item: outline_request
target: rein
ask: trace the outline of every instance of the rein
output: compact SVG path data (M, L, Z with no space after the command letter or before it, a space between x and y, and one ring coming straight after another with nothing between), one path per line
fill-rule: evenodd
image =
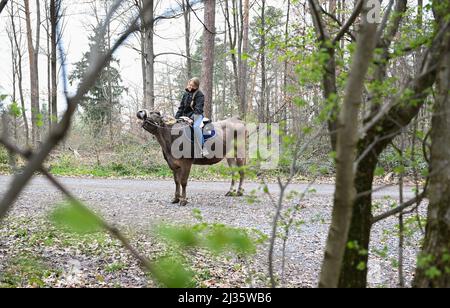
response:
M147 119L143 122L142 126L145 130L145 125L148 124L151 126L158 128L157 129L171 130L173 129L173 125L172 127L168 127L162 126L158 124L155 122L151 121ZM191 125L187 124L184 126L179 128L182 129L183 129L190 126ZM177 122L177 124L180 123L182 122Z

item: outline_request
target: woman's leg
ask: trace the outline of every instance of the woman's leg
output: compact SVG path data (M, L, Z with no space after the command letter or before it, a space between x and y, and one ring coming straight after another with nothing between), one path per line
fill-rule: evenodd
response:
M202 151L204 142L203 133L201 127L203 119L203 115L194 115L194 123L193 127L194 133L194 152L195 158L201 158L202 156Z

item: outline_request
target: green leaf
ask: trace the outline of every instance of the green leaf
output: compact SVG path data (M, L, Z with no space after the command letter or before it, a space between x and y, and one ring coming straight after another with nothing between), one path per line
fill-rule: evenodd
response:
M442 274L442 273L437 267L433 266L426 270L425 274L428 278L433 279L435 279L441 276Z
M37 121L36 123L37 127L43 127L44 123L43 119L43 115L42 114L38 114L37 117Z
M241 59L244 61L248 60L250 57L250 55L246 53L244 53L241 55Z
M192 212L193 215L195 219L201 222L202 220L203 222L203 218L202 213L200 209L194 209Z
M399 165L401 166L398 166L394 168L394 172L398 175L404 174L406 170L405 166Z
M21 116L22 112L22 111L17 102L14 102L10 105L9 110L9 114L14 117L17 118Z
M357 265L357 270L360 271L364 271L366 268L366 263L362 261Z
M67 228L71 231L82 234L91 233L97 232L101 230L101 225L99 217L92 212L81 204L71 203L60 206L51 213L50 218L55 224L65 228Z
M385 169L381 167L377 167L375 171L375 176L383 176L385 173Z
M185 247L193 247L197 245L198 241L197 236L193 230L186 227L179 228L175 227L165 226L161 226L157 232L160 236L170 241L178 244Z
M216 225L210 233L206 238L206 246L214 252L219 253L230 249L240 253L252 253L256 250L252 242L247 233L242 230L234 229L219 225Z
M194 284L193 279L193 273L190 269L186 269L179 259L174 257L164 257L157 260L154 264L154 269L153 274L156 279L167 288L184 288L193 287Z
M330 159L335 160L337 159L337 152L335 151L331 151L333 152L330 152L328 156L329 156Z
M302 107L306 106L307 103L303 98L297 97L295 98L294 99L294 104L298 107Z

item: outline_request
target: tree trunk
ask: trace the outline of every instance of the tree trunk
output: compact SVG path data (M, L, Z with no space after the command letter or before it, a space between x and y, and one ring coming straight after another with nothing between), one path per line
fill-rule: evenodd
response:
M186 73L187 75L187 80L189 80L193 78L192 73L192 67L191 50L190 46L191 42L191 25L190 27L191 19L190 17L191 7L189 3L189 0L182 0L182 4L183 14L185 26L185 45L187 61L187 69Z
M319 285L321 287L330 287L334 288L338 286L340 271L345 250L347 243L347 238L350 225L353 205L355 200L354 173L354 162L356 158L356 153L358 133L358 120L364 86L364 82L375 47L377 25L366 20L368 9L366 6L363 10L364 21L360 29L360 34L349 77L346 88L346 92L341 112L339 118L340 129L338 129L336 171L336 190L334 200L332 219L326 247L325 256L322 266Z
M372 150L358 164L355 186L360 197L356 199L353 209L352 221L348 238L348 242L356 244L346 248L339 286L349 288L365 288L367 283L368 261L367 252L369 248L372 215L371 210L371 195L373 175L380 155L394 138L415 118L421 109L436 79L436 72L435 63L439 61L441 53L440 48L442 44L443 35L436 35L421 64L421 69L414 79L410 80L402 93L410 92L416 103L411 105L410 99L406 100L399 93L393 106L366 134L359 142L359 156L366 152L367 148L374 145ZM400 11L405 9L403 0L396 5L398 13L395 13L394 23L400 22L395 19L402 15ZM395 27L391 26L383 41L390 41L396 31ZM383 76L376 71L385 69L381 67L376 69L374 75ZM377 114L373 114L365 120L369 122ZM389 48L389 42L383 46ZM381 59L383 67L385 61ZM443 32L442 28L439 33Z
M32 145L36 146L40 138L39 127L40 108L39 103L39 81L38 64L40 28L40 7L39 0L36 0L36 12L37 18L36 39L35 46L33 46L32 32L31 23L31 16L29 6L29 0L24 0L25 8L26 22L27 32L28 50L29 56L30 74L31 96L31 103L32 125Z
M241 64L239 78L239 89L240 97L239 95L240 109L239 113L242 119L246 119L247 109L247 94L248 72L248 64L249 42L249 21L250 7L249 0L244 0L243 7L242 6L242 0L241 0L242 22L242 45Z
M231 58L233 68L234 86L236 98L239 102L241 97L240 93L239 70L238 62L236 56L237 34L236 8L235 0L231 0L233 1L233 26L231 23L230 17L230 13L228 1L225 1L225 17L228 27L229 42Z
M227 53L227 33L228 35L227 26L227 22L225 19L224 28L224 53L222 66L223 66L222 87L222 94L221 111L220 118L225 118L226 116L226 109L227 89L228 85L227 78L227 57L225 56Z
M357 198L354 203L351 223L348 235L348 243L352 243L345 251L343 262L340 274L339 283L339 288L365 287L367 282L368 249L370 240L371 224L372 214L371 210L372 202L372 193L366 193ZM370 153L359 164L356 173L354 182L357 194L372 191L374 174L378 161L378 154ZM358 146L358 155L360 155L371 145L373 140L369 138L360 142ZM374 150L380 152L384 149L384 145L380 144L380 148Z
M153 110L155 106L154 76L154 63L155 58L154 53L154 32L153 34L154 26L154 0L143 0L144 19L146 24L145 27L145 84L145 96L144 108L147 109Z
M50 131L52 126L52 111L51 96L52 92L51 87L52 86L51 79L51 41L50 18L49 14L50 8L48 2L49 1L45 1L45 11L46 17L45 15L46 31L46 45L47 51L46 49L47 65L47 113L48 117L47 119L48 131Z
M266 89L267 85L266 72L266 54L265 56L266 48L266 43L265 26L266 22L265 17L265 12L266 0L262 0L261 15L261 36L260 40L261 40L260 46L261 66L261 97L259 115L259 121L262 123L267 123L266 112Z
M447 33L445 48L445 52L441 60L439 73L437 81L437 93L432 123L431 138L432 142L431 151L430 179L428 195L429 199L428 218L425 239L421 253L419 256L414 286L422 288L450 288L450 160L450 101L449 97L450 81L450 34Z
M287 135L288 129L287 117L288 115L288 90L287 92L288 84L288 70L289 68L288 63L288 59L286 58L284 62L283 81L283 101L284 107L283 113L282 120L284 123L284 134ZM285 29L284 38L285 48L287 49L288 48L289 38L289 30L290 18L291 4L291 0L288 0L287 5L287 12Z
M147 92L146 88L147 84L146 77L147 79L146 68L146 38L146 33L145 28L142 24L140 34L141 38L141 42L140 46L141 50L141 68L142 72L143 90L143 97L142 108L146 109L146 105L148 101Z
M337 80L336 51L334 46L330 46L329 40L331 39L329 32L323 23L323 21L319 6L319 2L316 0L309 1L313 19L314 27L319 38L320 45L320 49L327 52L328 59L324 65L324 71L322 84L323 88L323 94L326 104L332 104L329 114L328 123L328 128L332 149L336 151L337 138L338 120L339 106L333 97L337 97Z
M58 78L57 61L57 49L58 37L57 39L58 24L60 17L61 0L50 0L51 38L51 108L52 112L50 116L52 123L57 123L58 121L57 93L57 82Z
M202 81L202 87L205 97L205 105L204 112L206 117L211 118L212 116L213 83L214 67L215 34L215 9L216 5L215 1L205 1L205 8L204 21L205 27L203 37L204 41L203 48Z

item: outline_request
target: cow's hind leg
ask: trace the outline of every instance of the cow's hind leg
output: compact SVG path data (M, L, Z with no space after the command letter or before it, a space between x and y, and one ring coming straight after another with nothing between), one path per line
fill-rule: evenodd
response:
M244 159L237 159L237 165L239 168L240 181L239 186L237 193L237 197L238 195L240 197L244 195L244 190L243 186L245 179L245 172L244 168L246 163L246 160Z
M231 170L231 174L232 178L231 186L229 192L225 195L228 197L235 197L237 194L235 187L236 183L236 173L235 169L237 166L236 159L232 158L234 159L227 159L228 164Z

